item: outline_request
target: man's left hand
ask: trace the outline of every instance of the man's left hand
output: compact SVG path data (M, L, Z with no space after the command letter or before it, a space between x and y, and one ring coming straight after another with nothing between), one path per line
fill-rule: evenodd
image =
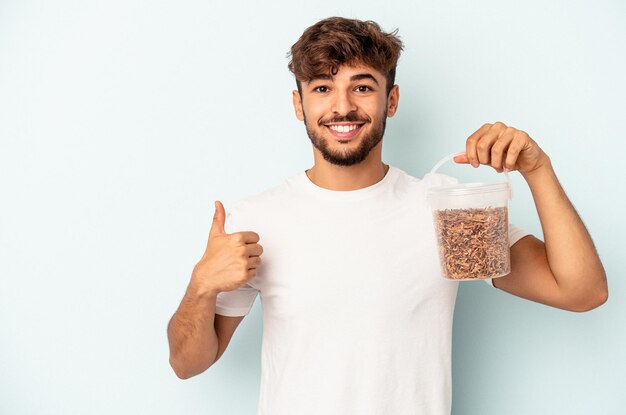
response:
M458 163L465 163L477 168L480 164L492 166L497 172L518 170L521 174L528 174L549 163L548 157L532 138L525 132L506 125L500 121L493 124L485 124L475 132L469 136L466 142L466 154L454 157L454 161Z

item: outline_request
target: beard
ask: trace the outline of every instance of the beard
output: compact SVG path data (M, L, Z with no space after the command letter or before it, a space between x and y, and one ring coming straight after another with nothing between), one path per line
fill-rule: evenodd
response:
M374 125L372 129L361 138L361 141L355 149L344 149L337 151L329 148L328 140L325 138L307 122L306 116L304 113L304 121L307 133L313 145L322 155L325 160L333 165L344 166L351 166L363 162L367 157L373 148L382 140L386 126L387 111L386 111L378 124ZM318 122L318 127L325 128L324 123L343 122L365 122L361 128L371 122L371 118L363 118L358 115L350 112L347 116L341 117L335 117L330 120L322 120Z

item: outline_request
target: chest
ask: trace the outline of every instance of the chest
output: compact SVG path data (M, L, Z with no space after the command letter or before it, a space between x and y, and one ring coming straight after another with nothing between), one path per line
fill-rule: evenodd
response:
M424 208L406 203L386 204L384 209L375 206L343 211L341 206L327 206L324 212L313 212L291 215L291 219L277 223L266 231L263 269L259 271L257 281L261 294L264 311L268 316L280 319L304 321L321 315L344 319L362 319L369 322L401 317L413 318L419 308L449 306L449 300L456 292L456 286L441 278L430 211Z

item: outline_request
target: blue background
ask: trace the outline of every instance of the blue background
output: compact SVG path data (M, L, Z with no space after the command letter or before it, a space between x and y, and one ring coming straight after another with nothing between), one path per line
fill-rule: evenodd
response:
M193 267L204 251L216 198L228 208L238 199L273 186L313 164L311 145L291 106L292 75L287 71L286 53L307 26L331 14L375 20L387 30L398 28L405 45L396 80L401 90L399 113L387 123L383 160L421 178L442 156L464 149L465 138L485 122L501 121L528 132L550 156L558 176L593 237L608 274L610 295L607 304L586 314L571 313L523 300L475 281L461 284L455 315L453 357L453 414L625 414L626 312L622 266L624 223L624 175L626 88L626 3L619 1L432 2L403 0L296 3L292 2L130 1L0 1L0 414L254 414L258 397L262 320L259 300L239 327L224 357L206 373L184 382L175 377L168 363L166 325L181 300ZM519 174L514 173L511 221L541 237L541 229L528 188ZM450 165L441 170L467 181L496 177L492 169Z

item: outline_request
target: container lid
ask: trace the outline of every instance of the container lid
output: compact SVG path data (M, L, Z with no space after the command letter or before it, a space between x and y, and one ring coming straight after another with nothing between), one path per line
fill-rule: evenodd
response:
M428 197L439 196L464 196L480 194L495 193L503 193L509 201L512 197L511 187L508 181L506 182L484 183L468 183L452 184L428 188Z
M501 193L509 200L512 199L513 193L507 169L504 173L506 180L505 182L482 183L466 183L454 184L431 187L428 190L428 197L439 196L463 196L480 194ZM441 159L432 169L430 173L433 174L446 162L453 159L456 156L465 154L465 152L461 152L451 154Z

